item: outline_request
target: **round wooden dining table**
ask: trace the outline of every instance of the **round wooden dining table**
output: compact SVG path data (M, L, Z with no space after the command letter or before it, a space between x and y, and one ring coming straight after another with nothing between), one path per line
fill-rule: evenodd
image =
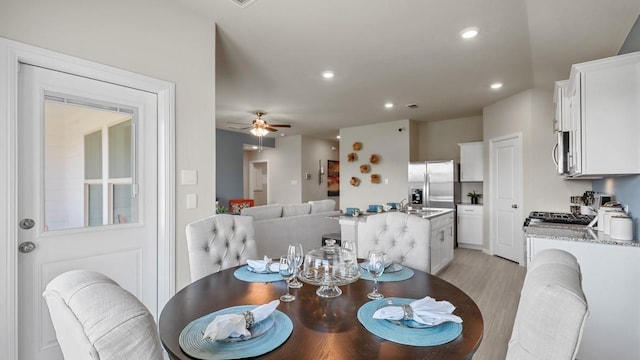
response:
M414 269L414 276L404 281L379 283L379 291L387 297L395 297L415 299L429 296L438 300L447 300L456 307L454 313L463 319L462 334L449 343L435 346L407 346L389 341L372 334L362 326L357 317L358 309L369 301L366 294L372 290L373 282L361 279L353 283L340 287L343 295L328 299L319 297L316 293L317 287L306 283L302 288L290 290L297 299L290 303L281 302L277 309L287 315L293 323L293 330L289 338L277 348L258 357L262 359L446 359L470 359L480 344L483 334L483 319L479 308L471 298L457 287L437 277ZM238 305L261 305L278 298L286 292L286 283L282 281L267 283L255 283L238 280L234 275L235 267L205 277L188 285L171 298L162 311L159 320L159 331L162 344L172 359L194 359L181 350L179 343L180 332L192 321L215 311Z

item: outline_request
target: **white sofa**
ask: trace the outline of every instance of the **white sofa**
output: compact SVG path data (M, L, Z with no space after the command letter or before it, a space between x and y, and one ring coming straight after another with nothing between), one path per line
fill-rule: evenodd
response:
M255 232L255 236L259 258L265 255L275 259L285 255L289 244L301 243L305 252L322 246L322 235L340 232L339 220L328 217L340 215L340 211L335 209L336 205L335 200L328 199L326 200L311 201L307 203L282 205L278 204L258 206L241 209L241 216L253 216Z

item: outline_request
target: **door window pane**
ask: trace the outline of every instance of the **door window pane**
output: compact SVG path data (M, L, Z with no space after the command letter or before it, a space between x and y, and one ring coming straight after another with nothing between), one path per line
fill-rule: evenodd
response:
M88 226L98 226L103 225L103 186L100 184L94 184L92 185L88 185L88 204L87 208L88 212L87 217L88 218L87 223Z
M135 141L132 130L137 112L133 109L128 109L108 104L94 104L87 100L46 92L44 103L44 200L45 217L43 228L47 231L137 222L137 197L133 196L135 174Z
M132 178L132 171L131 132L131 120L109 127L109 179L120 178Z
M113 186L113 214L114 224L121 224L131 222L134 220L133 213L133 209L132 186L129 184L117 184Z
M102 131L100 130L84 136L84 172L85 180L92 179L102 179Z

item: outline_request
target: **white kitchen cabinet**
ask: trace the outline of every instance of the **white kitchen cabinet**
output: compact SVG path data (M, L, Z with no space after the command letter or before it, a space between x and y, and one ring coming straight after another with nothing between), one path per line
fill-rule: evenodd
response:
M483 173L484 169L483 162L483 142L471 142L469 143L462 143L458 144L460 147L460 182L483 182Z
M640 146L637 140L640 129L640 59L640 53L632 53L604 59L573 65L568 85L562 90L567 92L561 101L556 101L556 105L561 107L556 112L561 114L562 124L570 133L569 176L576 177L640 173Z
M454 252L454 242L453 238L454 225L453 221L454 213L450 212L430 219L431 225L430 249L431 265L431 274L436 274L440 271L453 260Z
M582 285L589 308L589 315L586 321L577 359L584 360L607 359L640 359L640 342L638 338L640 331L640 283L637 278L640 273L640 247L606 244L594 242L583 242L541 237L527 237L527 264L538 251L551 248L564 250L574 255L579 263L582 275Z
M481 249L483 244L483 205L465 205L461 204L457 206L457 238L458 246L462 248Z

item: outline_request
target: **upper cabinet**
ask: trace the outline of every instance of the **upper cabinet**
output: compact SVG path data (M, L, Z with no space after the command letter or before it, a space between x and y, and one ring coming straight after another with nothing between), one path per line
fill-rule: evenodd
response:
M640 133L640 52L573 65L571 71L570 80L556 83L554 98L557 107L555 128L559 131L567 131L569 135L568 164L570 177L614 175L640 173L640 143L637 138Z
M471 142L469 143L460 143L460 182L483 182L483 142Z

